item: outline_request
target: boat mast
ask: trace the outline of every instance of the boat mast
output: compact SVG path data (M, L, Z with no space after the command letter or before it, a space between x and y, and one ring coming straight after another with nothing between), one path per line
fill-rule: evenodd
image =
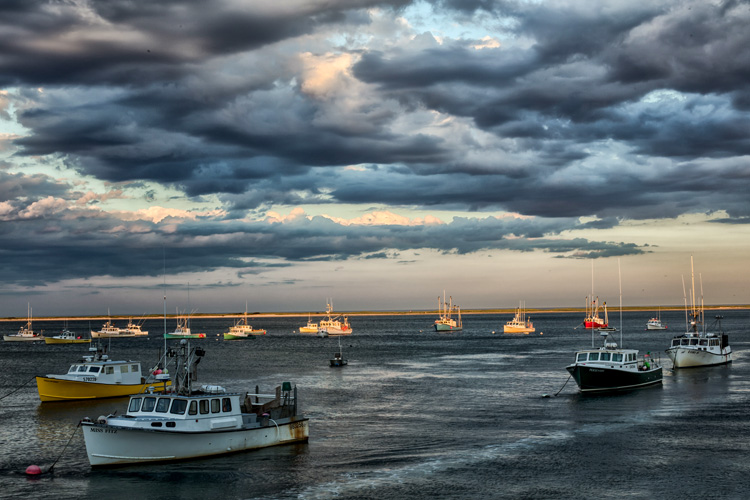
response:
M620 260L618 257L618 273L619 289L620 311L620 348L623 348L623 339L622 334L623 336L622 311L622 296L621 275L620 264Z

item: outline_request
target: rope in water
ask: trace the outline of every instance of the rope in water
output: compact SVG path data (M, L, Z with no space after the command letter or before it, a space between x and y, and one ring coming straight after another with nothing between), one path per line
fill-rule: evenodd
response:
M36 376L33 376L32 378L25 382L20 386L9 393L1 397L0 396L0 400L1 400L13 394L22 388L27 384L36 378Z
M572 376L572 374L571 374L563 385L554 396L556 397L562 390L568 382Z
M59 460L62 456L75 435L77 431L80 426L80 421L78 425L77 425L68 441L60 454L46 472L51 473L52 472L54 467Z

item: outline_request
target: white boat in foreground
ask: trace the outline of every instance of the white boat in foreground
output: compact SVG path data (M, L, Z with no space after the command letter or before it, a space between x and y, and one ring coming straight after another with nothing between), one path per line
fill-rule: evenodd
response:
M187 340L181 340L178 347L169 350L167 359L175 360L171 390L153 391L131 396L126 414L101 416L94 420L87 418L81 421L88 458L92 467L99 467L180 460L217 455L297 442L306 442L309 436L308 419L301 415L298 407L297 390L290 382L284 382L271 394L243 393L228 392L222 387L207 384L196 390L192 390L191 383L195 376L195 367L205 353L200 347L191 349Z

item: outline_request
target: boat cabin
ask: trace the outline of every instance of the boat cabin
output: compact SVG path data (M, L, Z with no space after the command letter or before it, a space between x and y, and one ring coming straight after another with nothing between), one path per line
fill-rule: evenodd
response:
M63 378L69 380L78 380L86 382L91 382L115 384L122 384L126 385L142 383L141 362L121 361L111 361L107 360L95 361L85 359L71 365L66 375L56 376L56 378Z
M728 335L724 334L719 337L717 336L706 336L688 335L690 334L678 336L672 339L671 347L692 347L701 350L705 350L708 348L723 348L728 346Z
M575 364L580 365L605 366L611 368L616 368L638 370L648 370L653 364L658 364L649 354L645 354L639 358L637 350L621 349L613 349L609 343L610 347L580 351L576 353L576 359Z

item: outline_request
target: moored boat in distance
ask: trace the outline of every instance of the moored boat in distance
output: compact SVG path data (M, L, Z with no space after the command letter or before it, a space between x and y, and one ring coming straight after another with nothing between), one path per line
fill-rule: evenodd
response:
M687 300L685 296L686 320L686 333L673 337L670 347L666 351L673 364L674 368L686 368L724 365L732 362L732 350L729 344L728 336L721 327L722 316L716 316L716 320L712 327L718 327L718 332L706 332L702 288L701 283L701 301L699 306L696 302L694 273L693 266L693 260L691 255L692 309L688 321Z
M592 297L586 297L586 316L584 320L584 327L587 329L593 329L608 328L608 318L606 304L605 301L601 307L603 308L604 318L599 317L599 297L594 298Z
M659 309L658 315L648 320L646 326L646 330L666 330L668 325L662 323L660 315L660 307Z
M148 331L142 330L142 323L133 323L132 318L129 318L128 324L125 328L121 328L121 333L128 334L135 336L148 336Z
M311 315L309 315L308 320L306 326L300 327L299 330L300 333L314 333L312 334L318 333L318 323L312 321L312 319Z
M34 333L32 325L32 310L29 303L27 306L27 320L26 324L20 327L18 332L15 334L3 335L3 341L40 341L45 339L41 333Z
M504 326L504 333L522 333L526 334L536 332L531 319L526 316L525 303L521 302L517 310L513 319L507 322Z
M335 352L333 357L330 361L330 367L341 367L345 366L349 363L343 356L343 349L342 351L340 336L338 339L339 341L338 346L339 348L337 352Z
M348 322L348 318L346 315L340 316L342 315L333 316L333 311L332 298L327 304L326 314L327 313L326 318L321 320L319 324L318 331L319 336L352 335L352 329Z
M248 323L247 314L247 302L246 304L246 309L243 318L236 321L234 325L230 327L229 332L225 332L223 335L224 340L238 340L252 338L255 336L266 335L266 330L260 329L255 329Z
M36 376L38 394L42 402L54 402L129 396L144 391L148 387L159 382L152 373L144 375L141 369L141 362L121 360L117 361L110 360L103 347L96 348L92 347L88 356L83 357L69 366L68 373L57 375Z
M171 388L131 396L126 413L120 416L110 415L81 421L88 460L92 467L100 467L159 462L198 458L292 443L306 442L309 436L308 419L301 414L298 403L297 390L290 382L284 382L276 388L275 394L260 394L257 387L253 393L228 392L222 387L214 385L202 385L200 389L192 390L196 366L205 352L200 348L191 349L188 340L181 340L178 347L168 349L168 356L174 360L173 382Z
M164 339L197 339L206 337L206 333L192 333L189 323L189 316L180 316L178 315L176 319L177 322L175 330L171 332L164 333Z
M435 331L441 332L450 331L462 331L462 324L460 307L452 304L452 295L449 299L449 304L446 303L445 298L445 290L441 305L441 299L438 295L438 312L439 318L434 323ZM456 313L456 318L452 317L454 312Z
M44 340L46 344L71 344L90 343L92 338L85 338L80 335L78 335L64 327L60 334L52 336L45 337Z

